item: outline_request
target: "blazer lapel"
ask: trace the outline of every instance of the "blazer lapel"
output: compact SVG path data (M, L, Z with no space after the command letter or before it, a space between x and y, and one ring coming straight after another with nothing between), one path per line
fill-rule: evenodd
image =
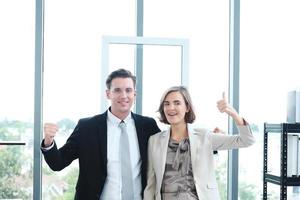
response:
M193 169L197 167L196 162L197 164L197 152L199 151L198 148L201 148L199 144L197 144L197 143L199 139L199 137L197 140L197 134L193 129L192 125L190 124L188 124L188 131L190 143L191 157L192 167Z
M103 163L106 167L107 161L107 110L106 112L100 115L99 114L98 131L98 135L97 133L99 143L100 145L100 150L103 160L104 158L104 163Z
M133 113L131 113L134 120L135 125L137 134L138 141L140 152L141 159L143 160L144 157L143 152L147 152L147 146L145 145L147 142L146 143L147 137L144 136L147 136L143 134L143 126L141 118L137 115Z
M161 152L161 154L157 156L159 157L161 162L157 162L160 163L161 163L160 169L161 173L160 176L162 177L158 177L158 188L161 188L162 184L163 177L164 175L166 162L168 146L169 141L170 137L170 129L169 129L166 131L162 132L161 136L160 137L160 150L162 150L157 152Z

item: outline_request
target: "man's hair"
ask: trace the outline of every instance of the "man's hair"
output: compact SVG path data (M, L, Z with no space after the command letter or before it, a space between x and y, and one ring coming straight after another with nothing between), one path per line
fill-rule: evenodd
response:
M121 69L123 68L116 70L110 73L106 81L106 85L107 89L110 89L111 87L111 83L113 79L118 78L131 78L134 84L134 88L136 84L136 78L129 70Z
M185 122L188 123L193 123L196 118L195 114L194 109L190 95L186 87L182 86L174 86L166 90L161 99L158 111L160 116L159 115L159 120L164 123L166 124L170 124L167 119L164 112L164 102L168 94L172 93L173 92L179 92L182 96L185 102L188 111L185 115Z

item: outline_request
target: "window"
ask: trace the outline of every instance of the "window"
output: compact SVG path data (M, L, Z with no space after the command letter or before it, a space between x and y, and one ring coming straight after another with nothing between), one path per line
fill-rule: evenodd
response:
M101 79L101 44L102 36L107 34L124 35L135 35L135 1L131 0L107 0L101 1L83 0L71 1L45 0L45 30L44 61L44 93L43 122L57 122L60 128L56 138L59 148L63 145L80 118L92 116L100 113L101 97L101 91L100 86L106 81ZM52 172L49 168L47 164L43 163L43 199L73 199L74 197L78 171L77 161L72 163L69 167L59 172Z
M0 199L31 199L33 191L33 183L32 179L33 173L33 119L34 109L33 107L34 89L34 17L35 1L31 0L5 0L0 2L0 25L1 29L0 34L0 89L1 93L0 104L0 142L13 141L18 142L22 141L26 144L25 146L7 145L0 145Z
M159 1L161 0L144 0L144 36L147 37L188 38L190 42L189 56L189 89L196 109L197 119L195 123L202 127L212 129L217 126L226 131L227 129L227 118L224 114L220 114L216 107L216 102L222 98L222 92L228 90L229 50L229 1L202 1L191 0L187 1L171 0ZM227 151L220 151L216 159L216 172L219 185L220 194L222 199L227 199ZM174 77L175 67L169 66L168 74L164 77L168 80L168 76ZM154 87L159 87L160 82L148 82ZM168 87L177 84L176 82L170 82L171 85L163 87Z
M239 199L258 199L258 194L262 195L263 147L263 122L276 123L286 122L286 112L287 106L286 101L288 92L295 89L300 86L300 82L298 77L300 61L298 56L300 51L300 28L296 25L300 16L299 10L300 2L295 0L281 1L256 1L244 1L241 5L241 27L240 70L241 74L240 81L240 110L242 114L251 123L256 140L256 144L249 148L240 151L240 168L239 187L247 189L243 194L240 188ZM280 166L279 147L279 134L270 134L270 145L268 157L268 167L274 174L278 175ZM268 193L271 194L270 199L279 199L279 186L274 184L268 183ZM299 195L292 187L288 187L288 197L290 198L294 195Z

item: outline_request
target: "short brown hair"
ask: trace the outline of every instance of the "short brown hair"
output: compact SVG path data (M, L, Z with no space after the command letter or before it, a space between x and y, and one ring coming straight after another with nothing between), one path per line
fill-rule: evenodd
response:
M134 88L136 84L136 78L129 70L123 69L122 68L117 70L116 70L110 73L108 77L107 76L106 85L107 89L110 89L111 87L111 83L113 79L118 78L131 78L134 84Z
M196 118L195 114L194 109L190 95L186 87L182 86L173 86L165 91L160 101L160 103L158 111L160 116L159 115L159 120L164 123L167 124L169 124L169 122L168 122L164 112L164 102L168 94L172 93L173 92L178 92L182 95L185 102L186 106L189 111L185 114L185 122L188 123L192 123L194 122Z

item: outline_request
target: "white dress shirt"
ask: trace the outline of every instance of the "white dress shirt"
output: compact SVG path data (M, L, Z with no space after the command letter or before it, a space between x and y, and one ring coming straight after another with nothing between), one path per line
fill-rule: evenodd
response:
M119 145L121 130L119 127L121 120L115 116L108 110L107 125L107 175L106 180L103 191L101 195L100 200L121 200L122 181L120 161ZM127 117L123 120L126 124L130 147L130 154L132 170L133 180L134 200L140 200L142 199L141 195L142 191L141 180L141 161L139 148L137 134L134 122L130 113Z

